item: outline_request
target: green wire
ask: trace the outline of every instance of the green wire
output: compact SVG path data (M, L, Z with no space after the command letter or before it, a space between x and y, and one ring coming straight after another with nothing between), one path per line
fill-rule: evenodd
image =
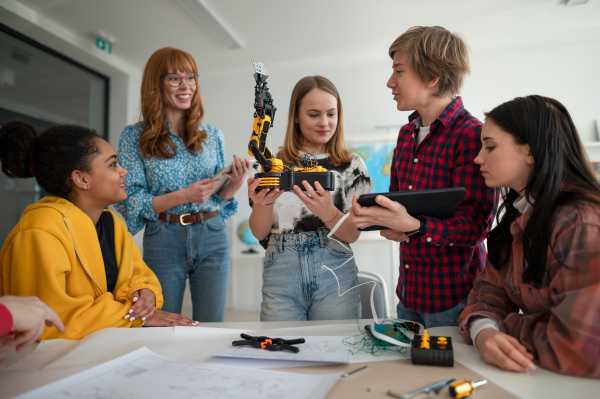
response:
M406 356L407 354L408 348L404 346L397 346L369 335L358 323L358 318L357 323L358 334L344 338L343 343L349 347L350 352L354 355L362 351L376 357L383 355L385 353L397 353ZM397 319L384 319L382 324L388 322L400 336L393 338L405 343L410 343L411 341L406 332L410 331L403 322Z

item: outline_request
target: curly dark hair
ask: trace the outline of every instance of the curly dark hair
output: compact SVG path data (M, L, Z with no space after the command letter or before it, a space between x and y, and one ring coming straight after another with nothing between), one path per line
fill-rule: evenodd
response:
M34 127L21 121L13 121L7 123L0 128L0 160L2 164L2 172L12 178L27 178L35 176L39 186L49 194L67 199L72 190L72 184L70 178L71 172L75 170L89 172L93 158L100 152L96 140L101 138L94 130L75 125L62 125L49 128L38 136ZM33 175L30 171L33 166Z

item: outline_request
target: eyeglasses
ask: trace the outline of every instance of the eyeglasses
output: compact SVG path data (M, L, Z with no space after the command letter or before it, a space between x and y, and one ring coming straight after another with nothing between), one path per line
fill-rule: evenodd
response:
M181 86L181 85L184 79L186 83L189 86L195 86L197 81L198 76L197 74L193 74L183 78L178 75L170 75L160 77L162 78L166 78L168 83L170 86L175 88Z

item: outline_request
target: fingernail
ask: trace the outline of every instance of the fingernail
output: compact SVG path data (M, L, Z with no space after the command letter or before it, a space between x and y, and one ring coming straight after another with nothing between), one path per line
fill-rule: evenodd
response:
M133 309L131 309L130 308L129 313L132 313L133 311Z
M133 302L136 302L138 299L138 297L133 297Z
M144 317L143 316L142 321L145 321L146 319L146 317Z
M536 369L535 365L532 363L530 363L527 367L528 370L535 371Z
M130 315L128 314L127 313L124 317L124 319L129 319Z
M128 320L131 322L133 322L135 319L135 317L132 317Z

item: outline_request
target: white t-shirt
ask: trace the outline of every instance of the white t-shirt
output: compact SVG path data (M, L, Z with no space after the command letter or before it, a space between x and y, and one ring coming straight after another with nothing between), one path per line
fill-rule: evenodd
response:
M424 139L430 132L430 126L422 126L422 117L419 115L415 120L414 122L416 126L416 128L417 136L415 137L416 143L417 141L417 146L421 144L421 143Z
M420 145L424 138L429 134L430 130L430 126L421 126L418 128L418 132L416 140L417 141L417 145Z

